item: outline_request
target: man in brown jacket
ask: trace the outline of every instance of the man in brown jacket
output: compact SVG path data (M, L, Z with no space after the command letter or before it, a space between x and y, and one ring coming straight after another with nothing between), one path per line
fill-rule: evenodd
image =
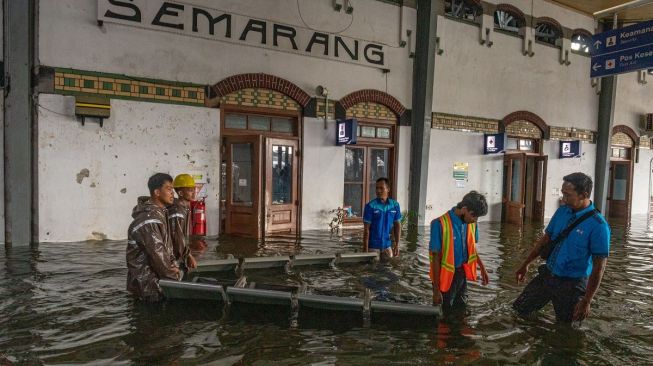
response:
M190 251L189 245L190 231L190 204L195 198L195 183L193 177L188 174L178 174L174 180L173 185L178 197L171 205L167 207L170 232L175 259L179 262L185 262L188 268L196 268L196 262Z
M179 280L180 272L174 258L168 227L168 222L166 206L173 202L173 181L170 175L162 173L158 173L149 178L148 183L150 197L140 197L137 205L133 210L132 215L134 219L128 230L128 243L126 251L126 259L128 268L127 281L127 290L139 299L147 301L160 301L163 297L162 292L159 286L159 279L166 279Z

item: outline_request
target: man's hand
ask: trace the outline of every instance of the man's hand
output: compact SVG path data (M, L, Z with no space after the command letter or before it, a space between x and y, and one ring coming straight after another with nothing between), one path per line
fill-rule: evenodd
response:
M581 321L588 317L590 310L590 305L591 301L586 299L584 296L576 305L575 307L573 316L572 320L575 321Z
M529 266L530 265L525 263L515 272L516 276L516 280L518 284L524 282L528 271Z
M393 244L392 251L393 257L398 257L399 255L399 246L396 242L394 246Z
M190 253L187 258L187 259L186 263L189 269L193 269L197 267L197 263L193 256Z
M438 305L442 304L443 300L442 293L436 288L434 288L433 293L433 305Z
M489 283L489 277L488 273L483 265L480 266L481 273L482 285L485 286Z

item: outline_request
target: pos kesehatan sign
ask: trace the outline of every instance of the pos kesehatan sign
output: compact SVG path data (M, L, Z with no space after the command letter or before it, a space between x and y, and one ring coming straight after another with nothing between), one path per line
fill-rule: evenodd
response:
M345 145L356 144L357 140L357 119L347 119L345 120L338 120L336 123L336 145L340 146Z
M504 151L505 141L505 133L500 133L496 134L484 134L484 154L491 154L500 153Z

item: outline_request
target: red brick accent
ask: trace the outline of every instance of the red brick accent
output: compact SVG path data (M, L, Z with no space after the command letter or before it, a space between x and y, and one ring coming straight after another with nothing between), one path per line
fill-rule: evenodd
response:
M310 95L293 83L279 77L262 73L249 73L231 76L211 86L216 95L217 99L241 89L252 88L262 88L276 91L286 95L294 100L303 107L307 105L311 99Z
M577 28L572 31L572 37L576 35L583 35L590 38L592 37L592 33L589 31L585 29L581 28Z
M552 27L557 30L559 36L563 36L563 28L560 23L556 20L552 18L548 17L540 17L536 19L535 23L536 25L542 23L546 24Z
M631 128L627 126L623 125L618 125L613 127L612 133L613 135L620 132L625 134L629 136L632 140L634 145L638 145L639 141L639 137L635 131Z
M510 4L499 4L495 7L497 11L503 11L509 13L514 16L514 17L519 18L521 26L524 26L526 23L526 19L524 13L518 8Z
M349 94L340 99L339 102L345 111L348 109L361 102L375 102L384 105L394 112L398 117L402 115L406 109L398 100L389 94L382 91L371 89L362 89Z
M503 129L510 124L516 121L523 120L530 122L536 125L541 131L543 137L548 135L548 125L544 121L544 120L537 115L531 112L527 111L518 111L509 114L502 119L501 122Z

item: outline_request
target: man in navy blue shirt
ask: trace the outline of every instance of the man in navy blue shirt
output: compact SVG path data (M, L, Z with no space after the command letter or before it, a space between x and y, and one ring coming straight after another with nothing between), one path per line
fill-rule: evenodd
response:
M363 239L363 248L365 252L372 250L379 251L383 258L391 258L399 255L399 241L401 229L400 221L402 217L400 207L397 201L389 198L390 189L389 180L386 178L379 178L376 182L376 192L377 198L366 204L363 213L364 228ZM392 241L391 237L392 233L394 237Z
M550 300L553 304L557 321L564 322L581 321L589 315L591 303L599 287L607 262L610 245L610 228L602 215L597 210L592 216L579 223L566 238L556 245L544 264L538 268L538 274L527 286L519 297L513 302L513 307L521 316L525 316L544 307ZM570 225L585 214L596 210L590 199L593 184L591 178L580 172L564 176L562 190L564 205L557 210L548 225L542 238L536 241L529 255L516 272L517 283L523 282L528 271L529 264L539 256L541 250L547 242L554 240Z

